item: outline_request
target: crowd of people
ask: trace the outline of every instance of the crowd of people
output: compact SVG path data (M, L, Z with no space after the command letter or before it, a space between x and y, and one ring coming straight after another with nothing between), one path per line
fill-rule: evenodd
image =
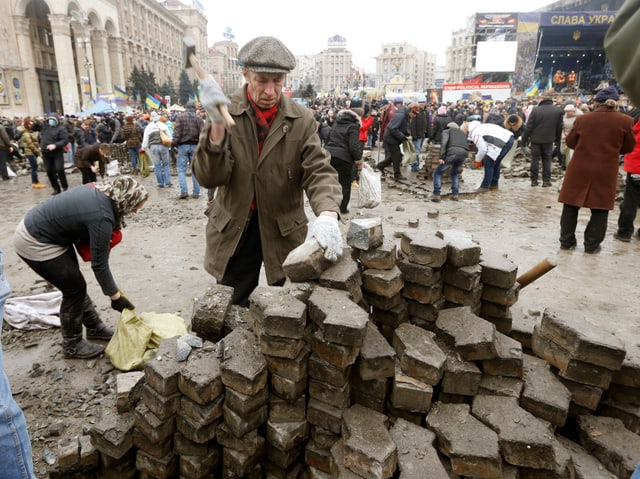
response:
M440 160L434 174L434 201L440 201L442 172L451 167L452 199L459 199L457 174L474 146L476 163L484 167L484 176L477 193L499 190L501 162L519 142L531 148L531 186L536 187L542 162L542 187L550 186L550 161L568 149L566 173L558 200L564 204L560 226L560 248L576 248L575 228L580 207L590 208L592 215L584 234L585 253L597 253L606 231L606 217L613 206L620 156L626 154L627 186L616 239L629 242L640 195L639 147L635 140L640 128L633 128L636 109L621 108L619 92L614 87L602 89L589 103L583 104L543 96L539 101L477 102L462 101L451 104L427 104L425 96L407 103L400 97L367 103L344 98L317 100L307 109L283 94L286 76L295 66L295 56L276 37L256 37L239 50L238 58L246 84L227 98L212 77L201 81L202 111L189 104L184 115L164 119L158 112L81 118L49 116L37 119L26 118L0 127L0 168L6 171L6 162L21 138L26 157L41 156L54 196L32 208L17 226L13 246L20 257L36 273L62 291L61 321L63 355L67 358L89 358L101 354L104 347L86 340L108 340L114 331L98 317L79 268L74 243L88 242L92 269L101 288L116 311L135 308L118 288L107 263L114 233L125 225L125 218L143 206L149 194L135 176L139 171L139 155L148 153L154 161L157 187L171 187L170 150L177 146L180 199L189 197L185 173L192 161L192 196L198 197L201 185L218 193L207 209L205 268L219 283L233 287L232 303L247 307L264 265L268 285L284 285L283 261L293 249L310 239L316 241L330 262L342 256L343 240L338 221L348 210L351 186L363 164L364 150L379 146L385 150L376 166L384 175L389 165L397 182L406 180L401 169L401 145L411 144L419 153L427 142L439 146ZM107 151L102 145L125 143L133 176L120 176L109 182L96 182ZM82 173L83 185L69 190L63 163L70 155ZM0 301L6 297L0 252ZM308 229L305 198L315 216ZM227 110L235 125L229 126L222 121ZM36 170L31 176L33 188L40 188ZM25 447L20 454L31 454Z

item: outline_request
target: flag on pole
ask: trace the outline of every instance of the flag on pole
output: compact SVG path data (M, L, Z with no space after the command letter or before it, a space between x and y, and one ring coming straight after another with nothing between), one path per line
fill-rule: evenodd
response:
M539 90L540 82L538 79L532 86L525 90L525 94L530 97L532 97L536 96Z
M129 96L125 90L123 90L117 86L115 84L113 87L115 96L116 96L125 100L126 100L130 97Z
M150 109L158 109L160 106L160 101L150 94L147 94L147 97L145 101L146 106Z
M546 88L547 91L549 91L553 90L553 79L551 71L548 76L548 80Z

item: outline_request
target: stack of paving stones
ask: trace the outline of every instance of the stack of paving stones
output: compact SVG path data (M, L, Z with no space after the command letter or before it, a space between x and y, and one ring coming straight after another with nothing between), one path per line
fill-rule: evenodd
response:
M440 157L440 145L429 143L423 145L423 148L420 156L424 163L424 164L417 176L422 179L432 181L433 179L433 174L439 163ZM442 178L443 190L446 190L445 186L451 184L450 168L443 173ZM458 173L460 183L463 183L463 175L464 165L468 165L468 162L473 160L468 159Z
M294 478L426 478L476 477L480 478L561 479L628 478L640 458L639 418L640 390L640 357L627 353L618 338L569 313L546 310L539 321L520 326L520 317L509 313L517 297L516 266L504 256L481 252L469 236L450 231L434 232L411 228L392 241L385 240L380 218L352 220L347 237L349 249L339 262L327 268L315 245L287 261L286 274L305 280L279 287L259 286L251 296L248 313L235 310L224 286L212 286L194 313L209 339L222 334L216 344L207 341L184 362L175 360L176 339L163 341L155 358L148 362L143 373L129 373L116 383L118 414L106 416L90 430L91 442L77 438L61 441L54 477L84 477L90 470L102 477L151 477Z

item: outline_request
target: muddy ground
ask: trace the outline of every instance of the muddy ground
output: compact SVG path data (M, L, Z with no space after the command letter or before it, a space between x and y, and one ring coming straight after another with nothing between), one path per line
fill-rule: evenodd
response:
M608 232L601 254L586 255L580 242L588 217L588 211L581 211L578 229L578 249L571 251L559 251L558 235L561 206L557 201L557 177L552 188L532 188L527 177L503 178L499 190L481 194L473 193L481 179L481 171L464 169L461 200L455 203L444 196L441 203L430 202L431 183L407 172L410 180L405 184L383 183L383 204L370 210L356 208L357 190L342 228L346 234L350 217L382 216L385 236L390 238L416 220L426 230L455 229L470 232L483 248L504 252L518 265L520 274L547 257L558 264L555 269L521 291L516 306L535 316L547 307L562 311L580 311L592 322L614 332L631 348L640 348L640 299L637 291L640 266L640 238L635 235L630 244L613 239L618 212L617 208L610 214ZM130 218L122 243L113 250L110 263L117 282L139 311L176 312L188 321L194 297L201 295L214 280L203 269L206 191L197 199L179 200L178 176L173 178L174 188L158 189L153 175L142 180L150 193L150 199L141 211ZM35 469L38 477L46 477L60 438L79 434L105 413L113 413L110 404L114 394L114 376L117 372L104 357L89 361L62 359L60 333L57 329L41 331L17 331L5 326L2 338L5 367L16 399L25 411L34 450ZM15 297L47 291L47 286L14 253L11 239L16 224L29 208L50 195L51 189L31 190L29 176L20 176L14 180L0 183L1 214L0 225L0 244L5 254L5 272ZM90 293L104 320L115 327L119 314L110 309L108 299L102 295L88 264L82 264ZM69 173L69 181L72 187L81 183L80 173ZM42 183L47 182L44 173L40 173ZM446 184L442 194L449 193Z

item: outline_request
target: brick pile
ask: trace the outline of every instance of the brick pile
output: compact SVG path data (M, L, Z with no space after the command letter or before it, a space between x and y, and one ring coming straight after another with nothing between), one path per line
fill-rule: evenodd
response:
M420 157L423 162L421 170L417 173L417 177L425 180L432 181L433 179L433 173L438 165L440 157L440 145L429 143L423 145ZM465 167L473 167L473 156L470 155L468 159L460 169L459 174L459 180L462 185L463 181L463 172ZM443 173L442 184L446 186L451 184L450 168Z
M444 478L458 477L544 479L628 478L640 459L640 357L627 353L617 337L570 313L548 310L526 330L512 308L518 298L517 266L503 255L484 251L465 232L406 229L398 242L385 240L380 218L352 220L346 239L350 249L328 269L314 244L288 257L284 271L298 281L283 288L260 286L251 294L249 311L231 307L228 287L214 284L195 304L193 332L209 339L184 362L176 361L176 339L163 342L155 358L148 362L143 373L126 373L118 382L118 414L109 414L91 428L91 441L86 437L61 440L56 471L51 477L238 478L404 478Z

